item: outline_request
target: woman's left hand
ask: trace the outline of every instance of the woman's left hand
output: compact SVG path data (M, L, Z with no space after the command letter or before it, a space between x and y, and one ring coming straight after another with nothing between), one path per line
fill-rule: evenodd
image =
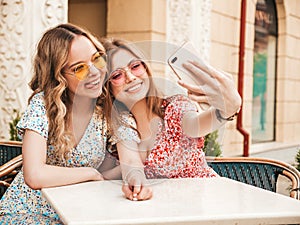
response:
M122 190L126 198L133 201L138 201L147 200L152 198L152 188L148 185L140 185L130 186L130 185L125 183L122 187Z
M203 62L190 61L183 65L190 74L197 84L188 84L181 80L177 82L180 84L180 85L188 90L188 94L191 100L198 102L199 104L204 103L214 107L220 110L222 117L226 118L231 116L236 113L239 109L241 105L241 98L236 88L232 75L216 69L209 65Z
M126 198L135 201L147 200L151 198L152 198L152 189L144 173L144 171L143 167L134 167L130 169L129 170L123 179L124 181L122 188L122 190Z

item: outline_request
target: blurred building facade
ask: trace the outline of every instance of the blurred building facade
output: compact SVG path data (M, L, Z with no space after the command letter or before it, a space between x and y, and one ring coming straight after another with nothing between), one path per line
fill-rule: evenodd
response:
M185 40L191 40L198 50L202 58L208 61L214 66L229 73L233 74L238 89L243 97L243 105L238 120L230 122L219 132L219 141L222 146L223 156L250 154L260 148L267 150L269 145L273 148L280 146L297 145L300 141L300 72L300 2L296 0L228 0L224 1L214 0L75 0L1 0L0 11L0 123L0 139L9 139L9 123L14 115L15 110L24 111L30 92L27 84L31 78L31 62L35 46L41 35L46 29L62 22L71 22L86 27L99 37L103 36L124 38L133 42L166 43L171 46L180 46ZM167 51L148 46L150 58L160 58L160 54L165 55ZM154 71L163 76L168 76L168 70L154 65ZM241 30L245 32L244 39L240 38Z

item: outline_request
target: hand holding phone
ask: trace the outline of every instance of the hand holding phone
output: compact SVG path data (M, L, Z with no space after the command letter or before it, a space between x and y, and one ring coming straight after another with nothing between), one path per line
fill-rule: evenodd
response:
M203 61L199 58L200 54L196 49L191 42L186 42L180 47L169 57L168 62L169 66L171 67L178 79L191 84L199 84L199 82L197 78L192 75L189 71L184 68L183 64L188 62L189 61L198 61L196 62Z
M191 99L198 102L201 108L201 109L205 110L209 108L208 100L203 93L203 90L201 90L200 86L205 84L205 83L198 73L192 73L184 67L184 63L185 64L191 61L195 61L196 62L205 64L203 60L199 57L200 53L196 49L191 42L186 42L179 48L169 57L168 62L169 66L171 67L175 74L181 82L178 83L187 90L189 95ZM181 84L182 81L184 85Z
M190 43L186 43L169 58L168 63L179 78L180 79L179 84L188 90L189 98L199 103L200 107L203 109L207 108L207 105L212 106L222 112L222 116L226 118L231 116L237 112L241 105L241 98L235 86L235 83L232 75L223 71L217 69L200 59L199 54L194 49Z

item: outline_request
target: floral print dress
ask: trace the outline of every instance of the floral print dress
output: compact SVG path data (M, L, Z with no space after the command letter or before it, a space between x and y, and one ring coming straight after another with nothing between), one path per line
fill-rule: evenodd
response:
M164 100L161 107L164 109L164 118L159 124L159 126L154 145L146 159L145 164L145 173L148 178L206 178L219 176L214 170L207 165L205 157L205 154L202 149L204 145L204 137L196 138L192 138L184 134L182 127L182 119L186 112L193 111L197 111L195 104L190 101L186 96L180 95L175 95ZM133 132L129 127L135 125L133 118L130 121L127 116L121 119L127 118L127 124L130 126L121 126L111 140L114 143L124 140L134 140L138 143L142 142L138 137L137 132ZM133 136L135 137L129 137L129 135Z
M0 211L0 224L60 224L60 219L55 211L43 197L40 190L34 190L30 188L25 184L22 169L15 178L12 183L3 196L1 200ZM96 112L96 109L93 115L82 138L77 146L71 150L68 160L64 160L55 155L53 146L48 146L46 164L67 167L89 167L98 168L101 164L105 157L107 132L107 126L101 112ZM48 123L44 101L43 97L43 93L37 93L31 100L25 112L17 126L20 135L22 135L26 129L32 130L43 136L46 140L48 137Z

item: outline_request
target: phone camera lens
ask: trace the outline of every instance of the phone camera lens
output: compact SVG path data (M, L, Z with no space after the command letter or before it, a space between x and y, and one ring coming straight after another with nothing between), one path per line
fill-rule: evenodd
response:
M177 61L177 57L174 57L171 61L171 63L175 63Z

